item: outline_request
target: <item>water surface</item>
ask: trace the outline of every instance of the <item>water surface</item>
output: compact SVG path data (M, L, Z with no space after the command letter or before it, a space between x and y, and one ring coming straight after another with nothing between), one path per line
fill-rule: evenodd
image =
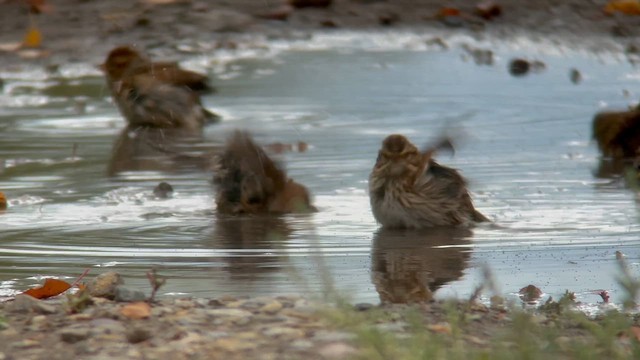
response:
M155 265L169 280L162 294L204 296L296 293L321 294L327 290L327 271L336 287L358 301L378 302L381 296L387 299L426 295L468 297L482 281L482 266L491 268L501 292L512 295L530 283L556 298L567 289L577 292L579 301L594 304L601 299L594 292L606 288L616 303L624 296L616 282L615 251L623 252L637 275L640 265L640 229L635 195L618 180L593 177L599 158L590 140L590 117L603 106L623 108L636 98L640 71L612 57L532 48L496 47L495 66L479 66L465 58L462 50L439 51L423 46L395 48L384 42L377 48L333 46L326 48L290 48L274 56L238 59L220 65L206 53L191 62L211 72L219 91L202 99L207 106L225 116L222 124L210 126L189 154L198 156L221 144L234 128L250 129L260 143L309 143L309 150L274 155L286 165L290 176L310 188L320 211L316 214L249 219L216 217L210 171L195 169L153 169L107 174L112 148L124 125L99 75L88 64L65 67L60 75L33 69L1 75L6 81L0 97L0 189L11 199L11 208L0 216L0 295L9 295L38 283L42 276L75 277L90 266L93 275L108 270L120 271L129 285L147 286L145 272ZM399 132L421 145L447 130L459 134L455 156L439 155L440 163L459 168L469 180L476 207L500 226L482 226L466 232L397 235L380 232L369 210L366 180L384 136ZM506 70L508 60L515 54L541 59L548 65L545 72L514 79ZM153 198L151 191L160 180L170 182L177 192L168 200ZM578 67L585 80L577 86L569 81L569 69Z

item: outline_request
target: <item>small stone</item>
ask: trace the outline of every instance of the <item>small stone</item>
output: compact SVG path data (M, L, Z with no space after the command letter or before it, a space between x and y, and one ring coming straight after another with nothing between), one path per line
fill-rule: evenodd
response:
M117 286L123 284L124 282L120 275L117 272L112 271L105 273L98 276L90 281L87 287L90 295L96 297L101 297L111 299L115 298L115 290Z
M353 347L344 343L334 343L325 346L319 350L319 354L324 358L329 359L344 359L353 357L358 351Z
M290 328L286 327L271 327L261 331L263 335L271 337L280 338L294 339L301 338L305 335L303 331L299 329Z
M52 314L57 312L57 308L53 306L35 298L29 295L20 294L16 296L11 304L7 306L7 310L14 312L33 312L41 314Z
M30 339L24 339L26 340L19 341L12 344L12 347L21 349L30 348L36 347L41 345L39 341L34 340Z
M206 314L217 317L251 317L252 313L248 311L240 309L231 308L227 309L223 308L224 309L213 309L205 310Z
M132 302L134 303L129 303L123 306L120 310L120 314L130 319L142 319L147 318L151 316L151 308L148 303L144 302Z
M43 315L38 315L31 318L29 329L30 328L31 330L38 331L44 329L48 324L48 320L47 316Z
M60 331L60 336L63 342L70 343L75 343L83 340L89 338L90 334L89 328L67 328L69 329L64 329Z
M461 16L457 15L450 15L448 16L444 16L440 18L440 22L444 24L445 26L453 28L459 28L464 26L465 25L465 21Z
M313 347L313 343L311 341L305 340L297 340L292 342L291 342L289 346L292 348L299 350L305 350L309 349Z
M127 287L122 285L118 285L115 289L115 295L114 300L117 302L129 302L144 301L146 300L146 296L144 292L140 290Z
M269 314L275 314L280 311L283 307L283 305L279 302L274 300L266 304L260 308L260 311Z
M234 338L222 338L214 341L213 345L225 351L234 352L250 350L254 349L258 346L258 342L252 341L242 340Z
M337 331L331 331L321 330L314 333L313 340L321 342L341 342L353 340L356 338L356 335L352 333Z
M374 305L370 303L358 303L354 305L354 309L357 311L365 311L369 310L374 307Z
M135 344L145 341L151 338L153 335L150 330L143 328L138 327L134 327L134 328L128 330L126 334L127 339L130 343Z
M408 324L404 322L398 321L400 322L387 323L383 323L375 325L376 328L381 331L392 332L401 332L405 330L408 326Z
M90 326L92 330L92 334L122 334L125 330L124 326L121 322L111 319L101 318L90 321Z
M579 84L582 80L582 76L580 72L577 69L573 68L570 71L570 79L573 84Z
M509 65L509 71L511 75L516 76L523 76L525 75L529 72L530 68L530 64L528 60L517 58L516 59L512 59Z

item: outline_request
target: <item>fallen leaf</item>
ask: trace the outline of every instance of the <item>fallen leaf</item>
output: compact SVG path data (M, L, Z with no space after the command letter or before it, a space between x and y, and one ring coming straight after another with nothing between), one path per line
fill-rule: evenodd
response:
M610 0L607 4L604 9L605 13L610 14L614 14L612 13L618 12L629 15L640 15L640 1L636 0Z
M48 278L42 286L37 288L32 288L22 293L28 295L38 299L43 299L59 295L60 294L71 288L70 284L64 281L56 279Z
M0 210L6 210L7 208L7 201L5 196L3 192L0 192Z
M151 308L149 304L145 302L135 302L126 305L121 308L120 313L124 316L131 319L141 319L150 317L151 313Z
M452 330L450 324L446 323L439 323L441 324L436 324L428 325L427 328L432 331L438 333L448 334L448 335L452 334Z
M461 14L460 10L459 10L455 8L443 7L437 12L436 17L440 18L444 17L453 16L460 16Z
M42 35L38 29L34 26L31 26L27 32L23 40L22 45L23 47L30 48L37 48L41 46L42 42Z

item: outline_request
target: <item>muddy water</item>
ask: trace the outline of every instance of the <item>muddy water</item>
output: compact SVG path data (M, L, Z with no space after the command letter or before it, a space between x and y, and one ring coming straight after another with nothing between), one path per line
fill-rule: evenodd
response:
M593 291L607 289L616 303L624 296L616 282L615 250L625 253L636 275L640 270L640 225L635 195L618 180L593 177L598 161L594 145L589 142L591 117L601 106L624 107L638 96L640 71L613 57L512 47L498 48L495 66L479 66L464 58L462 50L394 49L381 47L372 52L342 47L285 51L267 59L243 59L220 64L203 54L190 62L213 73L219 92L203 98L206 105L224 116L224 123L207 127L205 137L188 151L195 158L218 146L234 128L248 128L261 143L309 143L309 150L275 155L285 163L291 176L311 189L320 212L310 215L244 219L216 217L209 172L195 167L132 169L112 176L106 171L123 124L99 77L90 66L69 66L52 75L39 70L2 73L6 85L0 97L0 188L10 199L11 208L0 216L0 295L9 295L36 283L44 276L75 277L88 267L95 274L111 269L122 272L130 285L146 286L145 272L154 265L169 279L162 294L204 296L289 293L322 294L332 285L350 295L354 301L401 301L415 297L468 297L482 280L482 265L490 267L500 291L510 296L531 282L556 298L567 289L577 292L579 301L594 304L601 299ZM440 155L440 162L461 169L470 182L476 206L499 226L481 226L471 231L447 231L392 233L380 232L369 210L366 180L381 140L389 133L402 133L421 145L444 131L458 135L456 156ZM506 72L506 62L514 54L539 57L548 65L545 72L515 79ZM151 191L159 181L169 181L177 191L168 201L154 198ZM585 81L575 86L567 75L573 66L581 70Z

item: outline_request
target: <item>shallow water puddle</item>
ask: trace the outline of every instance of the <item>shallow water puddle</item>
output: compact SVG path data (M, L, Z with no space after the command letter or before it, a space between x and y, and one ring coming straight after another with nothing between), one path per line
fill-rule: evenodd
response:
M430 295L468 297L482 280L482 265L490 267L501 291L514 296L520 288L532 283L556 299L567 289L577 292L578 300L595 305L601 298L593 291L607 289L616 303L624 296L616 283L615 251L623 251L636 275L640 270L640 225L635 195L618 182L592 176L598 162L594 144L589 144L591 116L604 104L622 108L638 97L638 71L623 62L568 52L563 55L523 53L546 62L546 71L521 78L509 76L506 65L514 50L497 51L495 66L478 66L461 58L465 51L420 51L382 48L374 51L334 49L286 51L273 58L236 60L217 72L218 93L204 98L205 104L226 117L222 124L210 126L191 152L197 156L220 144L234 128L249 128L261 143L308 143L309 150L279 155L293 178L311 188L320 212L310 215L250 219L216 218L209 171L193 169L150 168L145 171L124 171L114 177L106 175L112 148L124 123L91 70L63 84L52 75L36 73L27 78L7 78L0 109L0 188L12 202L9 210L0 216L0 295L10 295L37 282L41 276L78 276L86 267L97 267L93 275L111 268L122 273L130 285L147 287L145 272L155 265L169 280L163 293L214 296L225 294L323 293L328 272L334 285L357 301L394 301ZM469 180L477 208L500 226L480 226L472 231L390 234L379 230L369 210L366 180L381 141L388 133L402 133L418 144L425 143L445 130L460 134L455 156L440 155L440 162L461 169ZM156 200L150 192L159 181L169 181L176 191L172 199ZM574 67L581 71L585 81L575 86L569 79L569 70Z

